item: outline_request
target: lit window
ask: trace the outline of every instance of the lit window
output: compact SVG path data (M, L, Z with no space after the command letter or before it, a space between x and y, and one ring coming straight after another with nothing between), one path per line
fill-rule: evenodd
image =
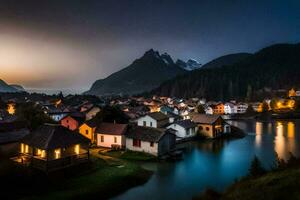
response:
M54 154L55 152L55 159L59 159L61 156L61 149L55 149Z
M76 146L75 144L74 151L77 155L80 153L80 145L78 143Z

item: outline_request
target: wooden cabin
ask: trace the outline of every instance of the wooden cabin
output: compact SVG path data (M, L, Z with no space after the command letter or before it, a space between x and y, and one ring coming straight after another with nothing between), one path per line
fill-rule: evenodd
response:
M40 170L48 172L76 165L82 163L89 161L89 140L88 140L79 134L64 127L59 125L46 124L39 127L39 128L23 138L20 142L20 152L18 157L11 158L15 161L21 164L27 165Z

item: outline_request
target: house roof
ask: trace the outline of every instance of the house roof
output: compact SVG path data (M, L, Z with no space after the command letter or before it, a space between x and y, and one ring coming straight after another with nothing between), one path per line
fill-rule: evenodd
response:
M127 138L136 139L144 141L153 142L158 142L161 138L166 132L166 129L155 128L149 127L148 127L137 126L130 129L129 130L126 136Z
M190 120L179 120L181 121L177 121L173 123L176 124L186 129L195 127L198 125Z
M207 124L212 124L218 120L221 116L219 115L214 115L200 114L196 113L192 115L191 114L191 119L194 123Z
M97 126L100 122L100 120L94 117L94 118L91 119L85 122L86 125L93 128L97 127Z
M4 144L9 143L16 142L20 140L25 136L29 134L29 130L25 128L23 129L16 130L14 131L4 132L0 132L0 144Z
M83 113L77 112L73 112L75 113L71 113L67 115L63 118L62 119L62 120L68 117L70 117L77 121L80 125L81 124L85 121L85 115Z
M74 131L72 131L64 127L59 125L50 124L46 124L41 126L36 130L25 136L20 142L27 144L30 146L38 148L45 150L49 150L58 148L62 148L70 146L76 144L88 144L89 140L85 138L85 137Z
M123 124L109 123L101 123L96 129L96 133L106 134L113 135L124 135L126 132L127 128L127 124Z
M160 121L168 119L168 118L169 117L161 112L154 112L150 113L147 115L154 119L158 121Z

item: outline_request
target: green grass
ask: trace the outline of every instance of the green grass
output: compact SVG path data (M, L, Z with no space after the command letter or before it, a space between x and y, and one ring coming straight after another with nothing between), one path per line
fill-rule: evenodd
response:
M91 158L92 162L87 164L73 167L47 175L43 173L25 168L21 168L9 162L4 165L0 164L0 168L3 172L0 176L2 181L6 182L5 188L3 191L5 196L15 199L37 200L42 199L53 199L57 200L64 199L107 199L124 191L134 186L142 184L148 180L152 173L142 168L136 163L110 157L100 155L95 151L91 153ZM10 192L12 188L14 188L14 193Z
M107 155L112 157L117 158L124 160L133 161L156 161L157 159L157 157L153 156L153 155L142 152L138 152L130 151L128 150L124 151L110 150L112 151L108 151L104 153L103 154L103 155Z
M246 200L250 199L261 200L265 200L286 199L287 197L290 199L300 199L300 192L299 188L300 182L300 169L291 168L293 169L288 169L281 171L270 172L265 175L258 178L250 178L242 180L236 183L227 190L223 195L223 199L241 199Z

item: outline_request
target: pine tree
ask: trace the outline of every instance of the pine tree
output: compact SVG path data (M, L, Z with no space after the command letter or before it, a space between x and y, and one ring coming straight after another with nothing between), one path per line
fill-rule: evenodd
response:
M263 175L266 171L262 166L261 162L260 161L255 154L253 161L252 159L251 165L249 171L249 175L255 177Z

